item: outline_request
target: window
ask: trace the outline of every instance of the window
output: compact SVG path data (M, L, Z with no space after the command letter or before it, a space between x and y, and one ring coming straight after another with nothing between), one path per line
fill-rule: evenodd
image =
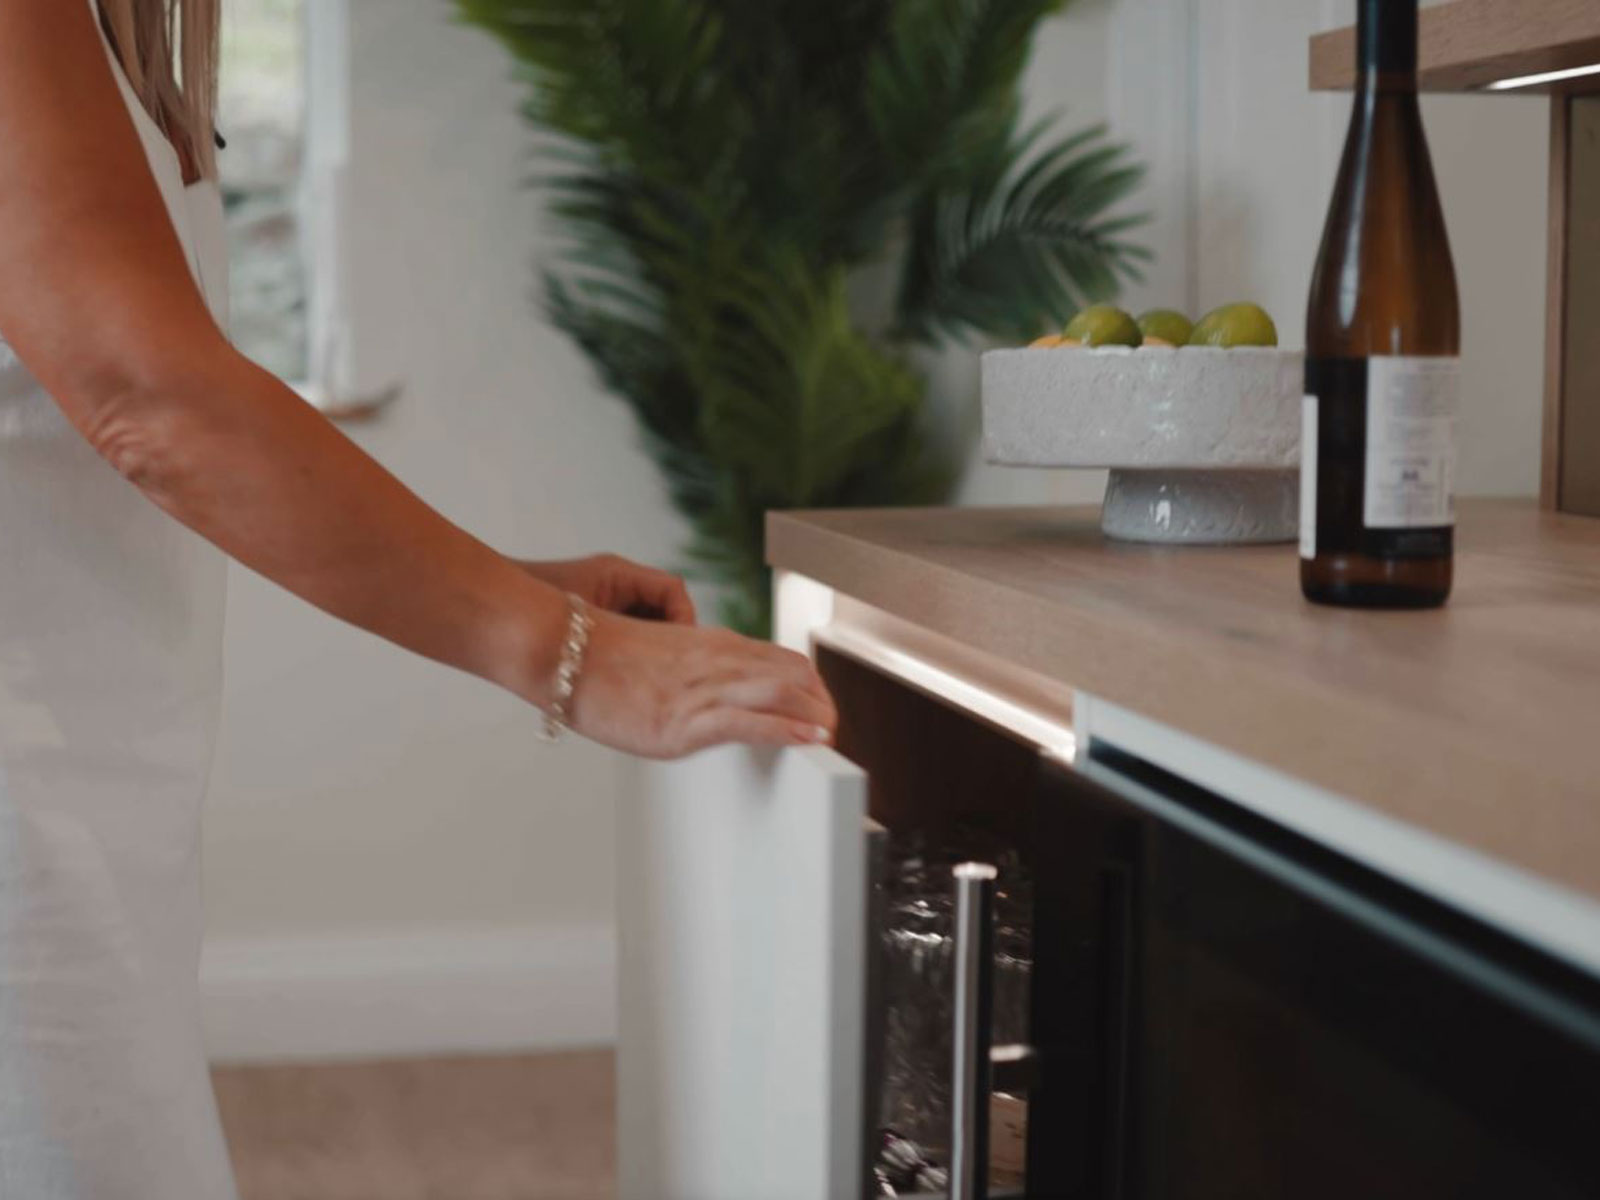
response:
M300 196L305 150L307 80L304 0L229 0L224 5L218 123L227 144L218 159L229 233L231 333L241 352L285 380L304 381L309 373L308 300Z

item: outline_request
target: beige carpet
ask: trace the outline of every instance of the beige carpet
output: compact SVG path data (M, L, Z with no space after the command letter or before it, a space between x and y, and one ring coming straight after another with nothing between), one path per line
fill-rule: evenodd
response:
M614 1194L613 1059L607 1051L545 1056L462 1058L322 1065L218 1068L213 1075L243 1200L611 1200Z

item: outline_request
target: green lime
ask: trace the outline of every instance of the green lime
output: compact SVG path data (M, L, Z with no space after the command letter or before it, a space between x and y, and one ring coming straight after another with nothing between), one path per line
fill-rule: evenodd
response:
M1254 303L1242 302L1224 305L1209 312L1195 325L1187 342L1188 345L1225 347L1246 346L1276 346L1278 342L1277 331L1273 321L1264 309Z
M1138 317L1137 323L1147 342L1154 339L1172 346L1183 346L1189 341L1193 327L1189 319L1180 312L1168 309L1150 309Z
M1138 346L1144 337L1131 315L1111 305L1095 305L1082 310L1068 323L1063 332L1063 338L1076 340L1085 346L1119 345Z

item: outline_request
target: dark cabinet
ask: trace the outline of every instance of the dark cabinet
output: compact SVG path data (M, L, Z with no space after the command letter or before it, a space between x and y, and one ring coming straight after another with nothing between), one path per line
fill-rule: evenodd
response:
M1037 1197L1235 1198L1600 1197L1600 992L1595 981L1397 884L1124 755L1099 749L1076 769L1042 764L1034 813L1037 902L1032 1022L1042 1070L1030 1103L1029 1195Z
M949 1066L982 1021L961 1022L942 964L992 962L990 1034L1026 1045L997 1065L977 1048L962 1063L994 1065L987 1178L991 1195L1046 1200L1600 1200L1600 980L1243 808L1098 742L1070 766L1050 760L1036 745L846 653L822 646L816 658L841 707L838 752L815 747L772 756L732 748L652 771L649 799L619 813L619 1194L629 1200L836 1200L875 1193L889 1126L948 1163L952 1146L982 1146L981 1107L962 1104L971 1143L956 1136ZM925 912L886 880L934 877L967 856L998 865L996 944L973 954L932 883ZM888 948L898 934L924 960L914 973ZM914 1190L937 1191L936 1175L918 1170ZM927 849L922 874L894 875Z

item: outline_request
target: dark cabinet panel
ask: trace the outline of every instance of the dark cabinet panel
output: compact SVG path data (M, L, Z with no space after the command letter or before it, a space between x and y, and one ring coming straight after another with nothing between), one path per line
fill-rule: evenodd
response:
M1040 1067L1038 1084L1030 1096L1030 1135L1027 1176L1032 1197L1125 1197L1130 1163L1132 1056L1135 1045L1137 968L1136 957L1138 862L1146 822L1125 803L1063 768L1041 763L1040 799L1032 813L1035 862L1035 957L1031 1029Z
M1029 1177L1036 1197L1247 1198L1596 1197L1600 1190L1600 997L1595 982L1393 883L1129 758L1102 752L1081 771L1047 770L1038 822L1055 855L1053 868L1040 876L1033 1026L1047 1070L1034 1103Z
M1038 1064L1026 1101L1026 1197L1037 1200L1600 1200L1600 981L1340 855L1126 755L1099 746L1072 768L1043 759L1033 746L836 652L817 656L841 709L840 749L870 774L870 813L898 838L957 845L965 855L1018 863L1033 896L1027 1030Z

